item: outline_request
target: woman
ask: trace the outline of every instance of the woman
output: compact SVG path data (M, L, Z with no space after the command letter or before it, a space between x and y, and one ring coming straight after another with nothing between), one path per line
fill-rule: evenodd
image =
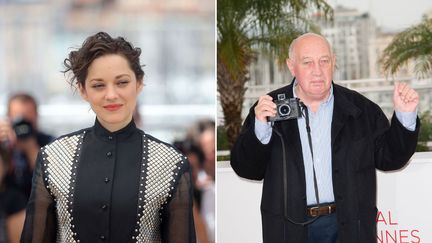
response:
M39 154L35 172L31 197L27 209L27 215L21 242L92 242L195 242L195 234L192 213L192 191L189 164L185 157L179 153L172 147L137 129L132 118L138 96L143 86L143 78L144 74L139 61L141 51L120 37L114 39L105 33L101 32L87 38L80 49L71 52L65 62L66 72L72 71L71 83L76 83L81 95L90 105L96 115L95 126L60 137L52 143L42 148Z

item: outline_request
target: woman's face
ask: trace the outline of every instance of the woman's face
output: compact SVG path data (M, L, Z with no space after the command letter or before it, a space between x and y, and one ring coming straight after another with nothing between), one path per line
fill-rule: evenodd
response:
M81 95L86 101L90 103L92 109L96 114L98 120L108 131L116 131L126 126L132 119L133 112L135 108L138 95L142 89L142 81L137 81L134 73L130 67L126 58L117 54L110 54L96 58L91 64L88 69L88 74L85 83L85 87L79 86Z

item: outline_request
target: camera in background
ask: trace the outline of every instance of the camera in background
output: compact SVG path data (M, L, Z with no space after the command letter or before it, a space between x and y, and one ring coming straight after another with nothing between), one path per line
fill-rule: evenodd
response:
M16 119L12 121L12 127L16 134L17 139L22 140L26 139L34 135L34 130L31 122L21 117Z

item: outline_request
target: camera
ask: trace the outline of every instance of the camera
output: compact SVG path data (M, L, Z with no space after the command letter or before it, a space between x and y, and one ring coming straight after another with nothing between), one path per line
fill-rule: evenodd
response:
M12 127L16 134L17 139L26 139L32 136L33 136L34 132L33 126L32 126L31 122L25 119L20 117L21 118L14 119L12 122Z
M300 99L296 98L290 98L286 99L284 94L279 94L277 95L278 99L279 100L275 101L277 113L275 117L270 117L267 119L271 122L280 121L291 119L295 119L301 117Z

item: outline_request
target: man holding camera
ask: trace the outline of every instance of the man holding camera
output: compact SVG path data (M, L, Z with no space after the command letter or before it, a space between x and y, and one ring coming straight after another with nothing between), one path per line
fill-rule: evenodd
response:
M6 184L16 188L25 194L28 198L30 194L32 175L37 155L40 148L53 140L53 137L37 130L37 121L38 115L37 108L37 104L34 98L30 95L23 93L19 93L10 97L8 101L7 120L0 120L0 141L2 146L10 150L13 156L11 167L6 178Z
M358 93L335 84L332 80L336 60L329 43L324 37L308 32L294 40L290 46L287 65L294 78L291 84L260 97L258 101L251 109L231 153L231 166L239 176L250 179L259 180L264 179L261 206L263 234L263 242L342 243L361 243L376 242L376 169L387 171L399 169L405 165L415 151L420 123L417 117L418 93L406 84L395 83L393 99L395 112L390 124L380 107Z

